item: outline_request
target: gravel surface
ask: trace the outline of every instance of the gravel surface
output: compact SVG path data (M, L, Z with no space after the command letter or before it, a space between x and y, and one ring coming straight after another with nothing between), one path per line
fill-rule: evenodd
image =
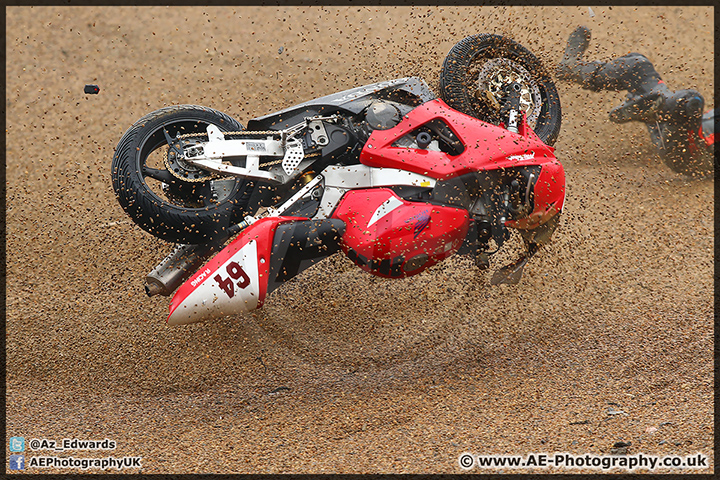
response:
M226 112L242 122L323 94L382 80L417 74L436 89L441 62L454 43L471 34L486 32L510 35L551 65L561 57L566 37L578 23L592 28L589 57L605 60L634 50L648 55L671 88L696 88L712 108L714 11L708 7L595 7L591 18L588 7L318 7L7 7L7 435L29 438L114 439L118 446L113 452L65 451L74 457L141 456L144 473L463 473L457 460L462 453L525 455L532 452L609 455L616 442L630 443L629 454L709 456L709 467L695 472L713 472L713 182L673 174L653 153L643 124L610 124L606 112L624 100L623 92L594 93L558 82L565 117L556 152L566 168L568 187L564 220L552 243L531 261L519 286L489 286L490 274L477 271L470 260L459 256L401 282L371 277L339 255L319 263L271 295L262 311L184 327L166 327L168 298L144 296L143 277L171 248L132 225L116 201L109 180L113 149L124 131L143 114L171 104L200 104ZM519 472L588 473L587 469L536 468ZM517 255L512 246L493 263L497 267ZM99 95L83 95L83 84L99 84ZM74 473L80 470L51 468L28 471Z

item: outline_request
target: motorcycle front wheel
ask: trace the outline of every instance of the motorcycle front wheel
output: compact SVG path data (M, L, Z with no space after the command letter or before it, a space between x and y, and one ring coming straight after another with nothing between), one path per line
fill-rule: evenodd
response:
M523 46L511 39L496 34L480 34L464 38L450 50L443 63L440 75L440 98L452 108L489 123L498 124L504 120L500 116L500 111L505 99L504 87L513 82L519 83L521 87L520 107L530 126L542 141L549 145L554 145L559 133L561 124L561 109L559 96L554 83L537 58Z
M226 114L206 107L191 105L179 105L160 109L144 116L128 129L118 143L112 162L112 184L119 203L136 224L149 233L168 242L191 244L204 244L222 236L227 228L241 221L248 212L248 203L253 186L251 182L235 177L217 178L209 172L187 163L170 144L181 134L184 143L207 141L207 125L214 124L223 132L242 131L242 125Z

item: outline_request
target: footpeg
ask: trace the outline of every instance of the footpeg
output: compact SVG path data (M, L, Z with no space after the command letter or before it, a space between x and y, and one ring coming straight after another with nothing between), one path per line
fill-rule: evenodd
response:
M532 243L528 247L527 253L511 264L501 268L494 273L490 281L490 285L509 284L514 285L519 283L522 277L524 267L536 252L539 248L537 244Z

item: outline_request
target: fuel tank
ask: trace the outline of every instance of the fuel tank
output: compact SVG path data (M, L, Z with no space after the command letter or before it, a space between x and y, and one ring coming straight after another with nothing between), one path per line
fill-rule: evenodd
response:
M364 189L347 192L332 216L344 221L346 228L341 240L341 247L348 257L362 269L377 276L395 278L415 275L455 253L462 244L469 228L469 215L465 209L420 202L413 202L402 199L390 189Z

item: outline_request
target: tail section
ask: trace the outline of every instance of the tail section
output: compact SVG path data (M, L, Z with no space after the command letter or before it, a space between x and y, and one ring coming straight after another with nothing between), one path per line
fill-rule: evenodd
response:
M252 311L262 306L268 293L284 282L319 260L339 250L339 240L344 230L344 222L337 220L314 221L296 217L265 217L246 228L240 235L206 263L178 289L170 304L170 313L167 321L170 326L194 323L213 318Z

